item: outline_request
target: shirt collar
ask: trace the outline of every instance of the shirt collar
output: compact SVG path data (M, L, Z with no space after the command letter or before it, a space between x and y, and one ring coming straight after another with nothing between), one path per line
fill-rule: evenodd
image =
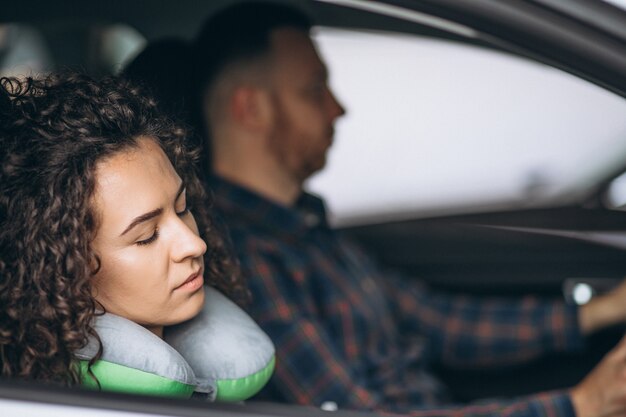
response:
M269 200L253 191L233 183L222 177L212 174L209 183L215 196L215 203L228 219L230 213L245 217L247 221L258 227L268 228L275 232L298 235L306 233L315 228L328 228L325 204L320 198L311 194L304 192L300 195L293 207L282 205Z

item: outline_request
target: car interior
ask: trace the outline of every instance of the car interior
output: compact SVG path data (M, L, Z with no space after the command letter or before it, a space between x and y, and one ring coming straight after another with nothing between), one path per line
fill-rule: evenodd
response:
M422 281L436 289L459 293L505 297L535 294L544 297L565 297L569 303L583 304L591 297L609 290L626 275L626 229L621 174L626 171L626 127L617 115L626 101L626 12L611 4L585 0L570 2L542 0L519 2L434 0L412 1L305 0L291 2L311 13L320 27L320 50L339 56L336 62L328 59L332 81L342 97L355 96L352 112L358 113L359 100L375 103L377 97L357 96L364 83L378 78L366 73L369 64L355 58L350 69L341 76L341 60L349 58L349 48L332 50L332 41L343 36L390 36L390 42L423 42L436 51L446 45L459 45L477 54L493 54L538 65L573 79L609 97L605 107L581 106L577 113L568 112L553 125L592 126L599 132L597 138L581 133L592 150L571 160L572 172L584 172L578 177L565 175L563 182L545 185L541 174L537 181L520 185L519 194L482 199L469 192L470 198L447 203L443 199L421 206L413 200L403 203L398 199L383 200L385 184L396 185L400 196L413 195L416 201L441 185L452 184L450 196L469 188L470 175L458 170L448 181L437 182L439 174L421 174L419 157L431 147L411 129L405 129L409 140L424 143L406 163L412 171L393 167L405 151L382 137L372 137L372 155L386 153L389 166L372 169L379 162L354 155L363 147L360 126L371 116L353 116L337 129L338 149L327 170L311 181L309 189L328 198L338 228L367 248L384 267ZM79 68L95 76L117 73L151 41L173 37L190 39L206 16L234 0L205 1L195 0L113 0L104 2L24 0L5 8L0 16L0 76L39 73L66 68ZM583 352L546 356L527 365L487 370L437 368L437 373L460 400L469 401L484 398L514 396L573 386L622 338L626 327L617 326L590 336ZM60 389L0 379L0 399L82 407L100 407L119 411L187 415L318 415L324 411L247 401L245 406L189 402ZM471 102L463 87L478 77L470 73L464 86L452 86L443 94L436 84L435 94L444 95L441 104L421 98L422 104L440 115L431 126L450 125L451 141L470 136L459 121L461 117L450 102ZM505 131L516 132L523 144L525 127L545 112L535 95L526 110L510 110L521 118L506 122ZM556 153L563 156L568 147L577 148L579 143L542 124L538 150L551 141L563 140ZM415 74L415 89L403 91L420 101L420 82L417 68L424 63L421 56L413 68L404 60L406 49L397 50L398 63L387 63L386 71L392 72L394 65L406 65L408 74ZM483 145L471 145L483 159L474 161L479 167L499 158L497 142L491 139ZM368 160L359 170L374 171L372 180L336 167ZM476 185L488 188L502 174L497 171L475 178ZM448 72L438 69L443 85L461 77L462 68L452 68ZM406 123L426 124L410 104ZM354 78L354 90L340 90L344 79L346 85L358 70L364 78ZM420 178L425 188L403 182L405 178ZM505 92L504 100L511 105L523 100ZM394 122L380 116L382 133ZM352 191L361 206L343 200ZM504 145L506 155L514 158L520 154ZM476 129L475 137L487 135L482 125ZM486 114L487 120L496 126L498 116ZM363 55L373 55L365 41ZM485 79L492 83L496 76L486 72ZM380 105L373 104L372 111L383 113ZM543 85L537 84L528 90L540 91ZM365 194L378 201L359 200ZM394 95L390 100L403 104L403 100ZM342 411L336 415L364 415ZM453 172L442 162L442 172ZM427 56L440 57L430 48ZM560 95L553 98L568 106Z

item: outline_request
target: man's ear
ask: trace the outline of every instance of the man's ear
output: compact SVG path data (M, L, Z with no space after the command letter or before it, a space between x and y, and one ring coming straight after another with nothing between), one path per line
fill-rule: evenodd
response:
M266 89L254 86L239 86L234 91L231 97L230 104L230 112L235 122L241 126L254 131L260 131L265 130L270 126L272 118L272 104L269 93Z

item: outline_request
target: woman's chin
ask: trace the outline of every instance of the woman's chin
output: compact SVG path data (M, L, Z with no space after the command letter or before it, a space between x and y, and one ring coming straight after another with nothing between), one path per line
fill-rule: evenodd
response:
M181 319L175 323L171 324L177 324L191 319L198 315L202 309L204 305L205 299L205 289L203 285L201 288L194 292L192 296L188 299L186 304L184 307L184 311L181 315Z
M161 318L154 321L142 319L135 317L131 317L127 314L117 314L137 323L156 334L160 333L152 330L158 328L162 329L165 326L171 326L190 320L199 314L204 306L205 298L205 289L203 285L202 287L189 296L182 304L175 308L161 308L158 313ZM147 315L144 311L144 316Z

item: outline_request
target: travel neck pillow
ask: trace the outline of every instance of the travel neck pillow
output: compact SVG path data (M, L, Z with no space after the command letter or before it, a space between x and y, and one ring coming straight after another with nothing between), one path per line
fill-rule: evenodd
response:
M269 338L248 315L218 291L210 287L205 287L205 303L200 313L190 321L165 328L163 340L140 325L109 312L95 318L94 327L102 342L103 350L101 358L90 367L98 382L87 372L87 362L97 354L98 346L96 340L90 339L88 345L76 353L82 373L83 386L110 391L181 397L190 397L194 392L203 394L211 401L242 401L257 393L268 381L274 369L274 346Z

